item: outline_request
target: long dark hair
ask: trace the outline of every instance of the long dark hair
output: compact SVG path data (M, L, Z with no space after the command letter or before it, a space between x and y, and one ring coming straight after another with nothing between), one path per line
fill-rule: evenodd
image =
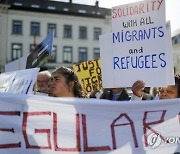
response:
M82 86L79 80L77 75L76 75L74 71L69 68L63 66L59 68L58 68L51 73L53 74L57 73L63 75L65 77L67 85L70 85L68 84L72 81L74 82L74 86L73 90L74 94L75 97L84 98L85 96Z

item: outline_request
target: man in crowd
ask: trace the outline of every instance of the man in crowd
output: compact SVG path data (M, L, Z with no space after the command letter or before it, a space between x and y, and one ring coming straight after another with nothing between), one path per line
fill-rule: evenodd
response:
M51 73L48 71L42 71L41 73L40 71L37 77L36 86L36 91L41 93L45 93L48 94L48 82L51 76Z

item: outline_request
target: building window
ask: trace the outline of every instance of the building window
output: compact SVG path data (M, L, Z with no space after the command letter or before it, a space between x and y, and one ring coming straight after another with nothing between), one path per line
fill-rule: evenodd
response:
M54 31L54 37L56 37L56 24L48 23L48 34L53 31Z
M22 33L22 21L14 20L13 21L12 25L13 23L12 28L12 34L16 34L21 35Z
M82 62L87 61L87 48L80 47L79 50L79 62Z
M40 35L40 23L38 22L31 22L31 35L41 36Z
M63 62L66 63L72 63L72 47L67 47L67 46L63 48Z
M56 62L56 58L57 50L57 46L54 45L52 49L51 53L49 57L48 62Z
M32 4L31 7L34 8L39 8L40 6L36 4Z
M179 44L180 42L180 34L175 36L172 38L172 45Z
M69 8L63 8L63 11L68 12L69 10Z
M178 38L175 38L174 40L174 44L178 44Z
M78 10L79 13L82 13L84 14L88 11L84 10Z
M48 9L51 10L56 10L56 7L54 6L48 6Z
M101 28L94 28L94 40L99 40L99 35L103 34L102 33Z
M87 27L80 26L79 29L79 38L82 39L87 39Z
M21 57L22 57L22 44L18 43L13 43L12 46L12 59L11 57L12 61L17 59Z
M22 6L22 3L15 2L14 5L17 6Z
M93 51L93 58L96 59L100 58L100 49L98 48L94 48Z
M30 53L35 49L36 45L34 44L30 44L30 52L28 53Z
M72 38L72 26L70 25L64 25L64 38Z

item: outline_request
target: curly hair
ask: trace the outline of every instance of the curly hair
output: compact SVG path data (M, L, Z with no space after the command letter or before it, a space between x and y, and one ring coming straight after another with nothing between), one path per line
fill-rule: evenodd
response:
M80 82L77 75L76 75L74 71L69 68L63 66L59 68L58 68L51 73L53 74L57 73L63 75L65 77L67 85L70 85L68 84L72 81L74 82L73 93L74 91L74 96L77 97L81 98L85 98L85 96L84 91Z

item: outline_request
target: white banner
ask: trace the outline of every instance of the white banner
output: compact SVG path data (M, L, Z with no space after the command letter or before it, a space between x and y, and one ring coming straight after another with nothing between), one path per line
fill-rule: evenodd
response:
M159 154L161 153L172 154L176 152L180 152L180 99L144 101L138 102L134 101L128 102L124 101L118 102L113 101L92 99L54 98L43 96L30 96L26 95L22 96L18 95L0 95L0 154L57 154L61 153L68 154L86 153L89 154L104 154L108 153L127 154L141 154L145 153L150 154Z
M19 71L8 72L0 74L0 93L6 93L23 94L32 94L32 92L34 85L36 81L37 76L40 69L41 68L34 68L32 69L19 70Z

